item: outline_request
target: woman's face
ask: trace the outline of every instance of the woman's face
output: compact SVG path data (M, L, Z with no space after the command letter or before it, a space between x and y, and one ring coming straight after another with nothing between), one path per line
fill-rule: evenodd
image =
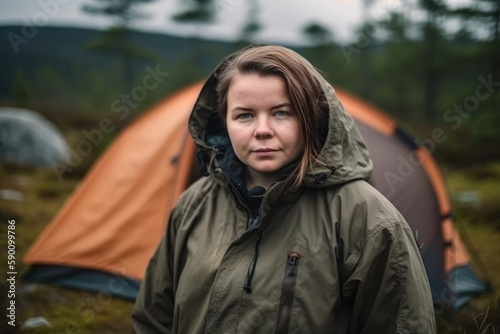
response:
M292 108L285 81L281 77L273 75L241 74L232 78L227 95L227 128L232 145L236 155L248 168L248 174L253 183L259 184L258 180L273 178L276 182L282 168L297 159L302 153L304 149L304 140L298 115Z

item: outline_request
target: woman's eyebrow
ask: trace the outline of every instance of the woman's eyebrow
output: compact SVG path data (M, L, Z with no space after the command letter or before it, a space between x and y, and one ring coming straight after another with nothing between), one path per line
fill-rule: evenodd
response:
M241 111L252 111L253 109L249 107L237 106L231 109L232 112Z
M282 103L272 107L271 109L278 109L284 107L290 107L291 105L290 103L286 102L284 103Z
M249 107L239 106L237 106L231 109L232 112L243 111L253 111L253 108ZM284 107L291 107L291 104L287 102L284 102L271 107L271 110L276 109L278 109Z

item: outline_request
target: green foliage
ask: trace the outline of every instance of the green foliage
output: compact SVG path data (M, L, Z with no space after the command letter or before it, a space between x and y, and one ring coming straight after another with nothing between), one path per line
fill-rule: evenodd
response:
M67 77L61 73L49 64L40 67L36 70L34 79L35 93L38 101L43 104L48 105L63 105L68 102L68 98L71 94L70 88L67 84Z
M157 60L158 56L154 53L138 44L130 41L130 32L128 29L121 27L111 27L102 33L98 38L91 40L87 43L87 47L89 50L111 54L115 54L119 55L125 53L134 58L151 61Z
M500 94L497 93L481 104L477 113L471 120L471 123L469 127L473 138L476 142L481 143L487 141L500 141L500 133L498 130L498 124L500 124L500 113L498 109L500 105Z
M500 203L500 191L498 188L498 182L500 179L500 164L497 162L490 163L467 168L464 172L454 172L452 169L448 174L448 179L452 188L455 207L457 212L457 216L471 224L485 224L500 231L500 208L497 203ZM470 196L462 196L467 193Z
M210 23L214 21L214 8L213 0L190 0L188 1L182 1L182 3L185 8L184 10L172 16L173 20L182 23L190 24L191 23L205 24Z
M333 40L331 31L322 25L314 22L307 25L303 28L303 33L306 37L308 39L312 41L314 45L323 45L331 42Z
M30 103L33 97L33 93L32 88L26 74L22 69L18 69L13 79L12 85L12 89L10 95L13 102L17 105L22 105Z
M104 15L118 19L115 24L102 33L102 35L88 43L88 49L95 51L116 54L120 62L121 68L121 86L122 90L130 89L133 78L133 64L135 59L154 59L156 56L136 43L131 41L131 32L130 27L133 21L146 17L136 10L137 5L151 2L156 0L100 0L100 6L85 5L81 8L86 12L91 14Z
M131 21L137 19L146 17L140 12L136 9L137 5L149 3L156 0L97 0L99 5L84 4L82 8L86 13L92 14L109 16L115 18L117 26L128 27Z

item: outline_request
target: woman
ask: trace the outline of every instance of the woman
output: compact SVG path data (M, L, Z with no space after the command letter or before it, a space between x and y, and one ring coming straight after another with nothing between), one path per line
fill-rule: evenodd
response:
M138 333L435 333L433 307L426 273L411 230L397 210L367 182L372 166L366 147L352 119L345 111L332 88L306 60L291 50L277 46L251 46L225 58L204 85L190 118L189 129L199 149L198 158L204 175L183 194L170 217L167 233L151 260L133 312L133 327Z

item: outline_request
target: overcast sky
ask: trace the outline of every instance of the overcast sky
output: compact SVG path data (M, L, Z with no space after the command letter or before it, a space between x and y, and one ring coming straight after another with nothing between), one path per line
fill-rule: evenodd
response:
M301 29L310 22L317 22L331 29L336 40L341 41L350 40L355 30L361 23L364 15L373 18L381 18L391 10L398 9L404 0L374 0L370 11L363 11L363 0L260 0L258 17L263 27L258 39L263 42L302 43ZM150 4L139 6L140 10L149 16L145 19L136 21L135 29L187 36L195 34L213 38L231 39L236 37L245 22L249 0L214 0L216 17L216 22L206 26L188 26L172 23L171 16L181 10L181 0L157 0ZM108 18L84 13L81 9L83 4L96 4L95 0L34 0L30 1L10 0L0 0L0 25L19 24L42 26L61 26L106 28L112 23ZM471 0L448 0L447 4L467 3Z

